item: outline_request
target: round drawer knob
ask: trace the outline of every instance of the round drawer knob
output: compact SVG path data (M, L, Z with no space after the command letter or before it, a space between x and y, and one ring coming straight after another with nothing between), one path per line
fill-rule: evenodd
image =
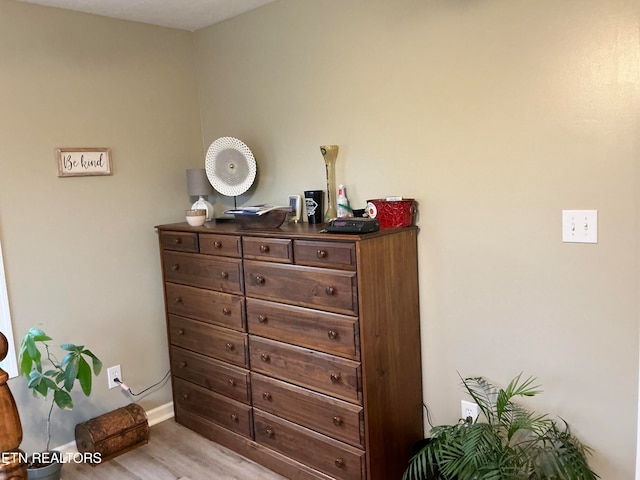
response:
M337 416L335 416L334 415L333 420L334 425L338 426L342 425L343 421L341 417Z
M180 238L175 238L174 240L174 244L178 245L182 243L182 239Z
M270 251L270 247L267 245L260 245L260 252L263 253L268 253Z
M326 294L331 296L335 294L335 288L331 286L327 286L325 290Z
M227 307L224 307L222 311L223 315L228 316L231 314L231 310Z
M234 387L235 387L236 383L234 379L230 378L228 381L229 386Z
M328 255L327 251L323 249L318 249L316 253L318 258L321 259L325 259Z
M225 271L222 271L220 275L222 279L226 279L225 280L229 278L229 273Z
M263 276L259 275L258 274L255 278L255 280L256 284L263 285L265 282L265 278Z
M172 270L174 271L178 271L180 267L180 265L179 264L175 264L172 266Z
M187 367L187 362L184 361L180 362L179 367L179 368L183 368Z
M185 332L186 331L182 328L179 328L177 332L178 332L179 335L183 335Z
M338 336L338 332L337 332L333 330L329 330L327 333L328 338L332 340L336 340Z
M220 241L214 241L213 244L214 248L218 249L222 248L222 245Z
M237 422L238 422L238 416L235 414L231 414L230 417L232 421Z
M330 376L331 382L334 384L336 384L340 382L341 378L340 374L332 373Z
M260 359L261 357L261 361L265 362L269 362L270 360L270 355L266 353L262 353Z
M176 297L174 300L175 304L181 304L183 301L181 297Z
M268 438L273 438L275 434L274 432L271 428L267 428L265 432Z
M261 324L263 324L267 323L267 317L264 315L259 315L258 318L258 322Z
M335 459L334 463L337 468L343 468L344 464L344 461L340 458L336 458L338 459Z
M235 347L234 344L230 343L226 343L226 349L229 351L234 351Z
M272 400L270 399L273 398L269 392L265 392L262 394L262 398L268 402Z
M188 400L189 399L189 395L187 394L183 394L182 396L184 400Z

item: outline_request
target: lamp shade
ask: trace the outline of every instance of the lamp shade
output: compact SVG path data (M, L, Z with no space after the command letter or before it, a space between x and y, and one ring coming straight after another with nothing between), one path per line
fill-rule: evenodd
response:
M205 169L187 169L186 172L187 189L189 196L204 196L211 195L215 193L213 188L207 177Z

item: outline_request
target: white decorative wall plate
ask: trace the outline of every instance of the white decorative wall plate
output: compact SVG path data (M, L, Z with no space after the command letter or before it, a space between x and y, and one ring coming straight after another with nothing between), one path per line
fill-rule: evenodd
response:
M247 191L254 182L257 170L255 159L250 149L241 141L233 137L221 137L214 141L208 149L205 160L205 170L208 178L215 190L224 195L231 196L237 196Z

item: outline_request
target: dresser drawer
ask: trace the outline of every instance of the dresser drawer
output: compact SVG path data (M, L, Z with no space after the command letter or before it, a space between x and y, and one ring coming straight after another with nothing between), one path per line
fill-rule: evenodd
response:
M163 255L164 281L183 284L237 294L243 294L242 281L242 263L241 259L182 253L164 251Z
M244 258L249 259L272 261L287 263L293 263L293 248L291 239L281 239L261 237L243 237L243 244Z
M334 478L342 480L361 480L366 478L365 452L361 450L269 414L255 409L254 413L255 429L255 438L257 442L314 468Z
M326 242L302 240L296 240L294 243L294 256L296 264L315 266L323 266L355 270L356 266L356 251L354 243L346 242Z
M247 325L249 333L322 351L328 353L347 357L356 360L360 358L358 326L357 318L343 315L276 303L263 300L248 298L246 307L247 311Z
M247 346L247 335L236 331L214 326L206 323L169 314L169 335L171 344L212 357L224 360L239 366L247 366L246 350Z
M199 234L199 244L200 252L204 254L225 256L238 258L242 256L241 241L241 237L233 235L203 234Z
M364 442L364 434L363 411L362 407L346 402L288 383L254 373L252 377L252 403L254 407L325 434L358 447L362 447Z
M165 283L167 312L174 314L240 330L244 330L244 297L205 289L170 283Z
M159 233L160 242L163 249L168 250L180 251L198 253L198 237L196 233L182 232L173 232L163 231Z
M351 272L312 267L307 267L246 260L244 264L245 288L247 296L281 301L287 303L323 309L340 313L357 314L358 309L357 296L356 273Z
M248 370L233 366L221 361L188 351L177 347L171 346L171 367L173 375L203 387L217 392L234 399L248 404L250 400L250 383Z
M212 421L246 437L251 437L251 408L250 406L215 393L179 378L174 378L173 389L174 387L174 397L177 407L183 409Z
M331 355L258 337L250 336L250 358L252 370L272 376L359 404L361 403L361 372L360 363Z

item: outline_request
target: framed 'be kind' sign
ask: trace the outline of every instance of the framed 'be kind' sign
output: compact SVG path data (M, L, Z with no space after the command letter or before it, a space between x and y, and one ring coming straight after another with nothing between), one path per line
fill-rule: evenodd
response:
M58 177L88 176L107 175L112 175L111 162L111 148L56 148L56 157L58 165Z

